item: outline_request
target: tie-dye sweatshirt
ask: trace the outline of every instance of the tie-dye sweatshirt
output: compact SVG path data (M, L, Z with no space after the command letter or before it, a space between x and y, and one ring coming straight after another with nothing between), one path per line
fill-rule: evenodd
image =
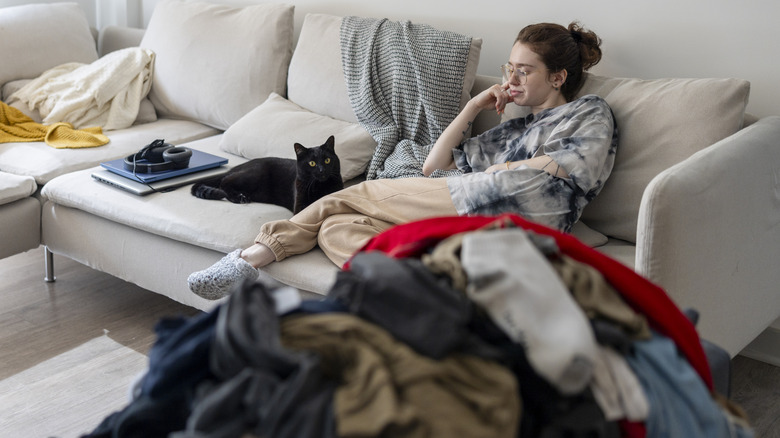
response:
M618 142L617 127L611 109L603 99L594 95L587 95L566 104L505 122L482 134L464 141L453 153L456 165L464 174L446 178L454 205L460 215L492 215L510 212L557 229L568 232L581 215L583 209L601 190L612 169ZM551 166L560 166L569 176L565 178L555 177L545 171L524 166L490 174L483 172L493 164L528 159L545 154L554 160Z

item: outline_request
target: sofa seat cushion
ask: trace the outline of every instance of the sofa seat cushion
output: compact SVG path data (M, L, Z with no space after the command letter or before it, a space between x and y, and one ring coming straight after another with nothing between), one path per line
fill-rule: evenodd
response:
M171 116L197 121L224 130L261 103L273 92L284 94L293 41L293 6L280 4L260 4L238 7L211 3L176 0L160 1L155 8L140 45L157 53L152 89L149 96L160 116Z
M16 175L0 171L0 205L8 204L15 201L32 195L37 189L37 185L33 177Z
M602 246L608 243L609 239L608 237L594 230L582 221L577 221L574 225L570 233L587 246L594 248Z
M13 174L33 177L39 186L58 176L70 172L95 166L102 162L127 156L136 152L155 139L161 138L176 145L204 137L218 135L219 131L199 123L183 120L161 119L151 123L135 125L129 128L107 132L110 142L104 146L82 149L56 149L41 142L0 144L0 169Z
M68 62L91 63L98 58L95 40L90 29L86 16L77 3L52 3L50 4L33 4L0 8L0 82L0 86L14 80L36 78L46 70Z
M603 245L594 248L596 250L620 262L633 270L635 269L636 253L636 245L633 243L618 239L609 238L607 242Z
M169 192L138 196L96 181L90 176L94 168L62 175L50 181L41 192L44 197L61 205L76 208L107 219L145 231L214 250L224 252L251 244L261 224L266 221L289 218L293 213L282 207L260 203L236 204L225 201L210 201L197 198L190 194L188 185ZM231 167L244 161L241 157L232 156L218 150L219 135L184 144L189 147L227 157ZM235 230L247 230L242 233Z

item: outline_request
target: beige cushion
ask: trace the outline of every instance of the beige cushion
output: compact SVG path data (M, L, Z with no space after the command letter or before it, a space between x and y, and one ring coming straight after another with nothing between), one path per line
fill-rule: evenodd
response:
M341 58L340 33L342 17L319 14L307 14L304 20L296 47L290 64L287 95L288 99L311 111L337 119L353 122L357 121L350 104L345 82ZM461 106L465 105L470 97L469 93L474 82L483 40L473 37L463 85Z
M203 123L224 130L261 103L273 92L284 94L293 38L293 5L260 4L241 7L177 0L165 0L157 4L140 45L153 50L157 54L153 83L150 98L160 116L186 119Z
M51 4L34 4L0 8L0 86L12 80L35 78L48 69L69 62L91 63L97 59L96 43L84 13L77 3L53 3Z
M295 158L293 144L297 142L308 147L317 146L325 142L330 135L335 135L336 152L340 160L342 178L346 181L363 173L376 147L376 142L359 124L335 119L309 111L275 93L273 93L264 103L253 110L229 128L222 137L220 149L250 159L254 158L269 157Z
M619 132L619 144L613 171L602 191L585 209L581 219L594 229L609 236L635 243L639 206L646 186L660 172L686 159L696 152L734 133L741 128L751 86L746 80L730 79L667 79L647 80L624 78L611 78L589 74L579 95L594 94L601 96L609 103L615 115ZM507 109L505 118L520 115L525 109L514 106Z
M349 122L358 122L349 102L341 59L340 38L340 28L342 17L319 14L307 14L304 19L297 44L293 53L288 74L288 86L287 95L288 99L313 112Z

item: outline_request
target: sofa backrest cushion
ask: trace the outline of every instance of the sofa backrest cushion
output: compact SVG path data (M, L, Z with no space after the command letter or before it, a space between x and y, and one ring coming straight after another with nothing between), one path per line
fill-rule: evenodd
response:
M662 171L741 129L751 86L748 81L736 79L664 79L648 80L625 78L613 78L589 74L578 95L595 94L604 98L613 110L619 130L619 143L613 171L602 191L584 210L581 219L595 230L612 237L635 243L639 207L645 188L652 179ZM528 109L514 106L506 111L504 119L524 114Z
M287 95L290 100L303 107L317 113L345 121L358 122L349 102L341 57L340 34L342 17L322 14L306 14L297 45L290 64ZM475 78L481 50L482 42L481 38L472 38L461 95L461 108L468 101Z
M344 182L363 174L377 144L366 130L356 123L336 119L307 110L273 92L264 103L251 111L228 129L220 140L220 149L249 159L267 157L295 158L294 143L300 143L307 147L318 146L325 142L330 135L335 135L335 151L339 158L342 177Z
M241 7L179 0L164 0L157 4L140 45L156 52L156 63L150 98L160 116L197 121L224 130L267 99L272 92L284 95L288 69L293 45L293 6L267 3Z
M350 105L341 60L340 37L340 27L343 17L321 14L306 14L290 64L287 95L288 99L305 108L316 113L355 123L357 119Z
M50 4L33 4L0 8L0 86L12 81L22 79L34 79L53 67L70 62L91 63L98 58L96 43L85 14L77 3L54 3Z

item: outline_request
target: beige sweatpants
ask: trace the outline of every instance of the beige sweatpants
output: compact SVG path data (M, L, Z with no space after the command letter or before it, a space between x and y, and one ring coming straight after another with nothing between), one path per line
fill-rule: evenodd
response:
M325 254L340 267L374 236L396 225L429 217L457 215L445 178L404 178L373 180L363 182L322 198L288 220L275 221L264 224L254 242L269 246L279 262L289 256L307 252L318 244Z

